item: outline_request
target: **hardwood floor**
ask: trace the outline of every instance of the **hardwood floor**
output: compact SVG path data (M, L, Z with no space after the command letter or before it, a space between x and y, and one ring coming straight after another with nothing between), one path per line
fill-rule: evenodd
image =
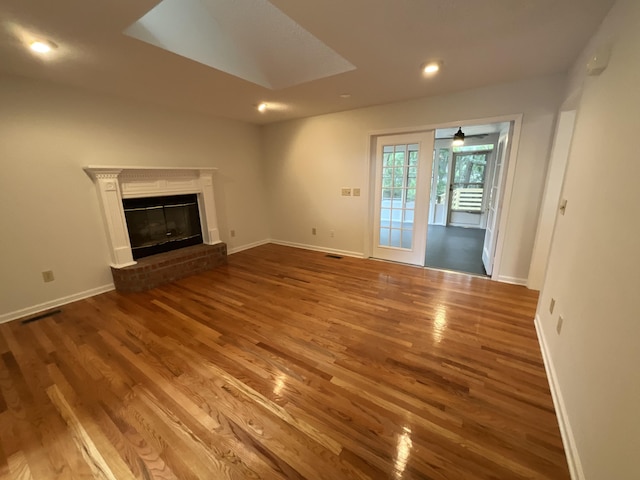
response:
M570 478L533 323L537 294L524 288L466 276L353 258L332 259L321 253L268 245L230 256L228 265L145 293L123 294L112 292L62 307L62 313L27 324L16 321L0 326L0 478L207 479L471 479Z

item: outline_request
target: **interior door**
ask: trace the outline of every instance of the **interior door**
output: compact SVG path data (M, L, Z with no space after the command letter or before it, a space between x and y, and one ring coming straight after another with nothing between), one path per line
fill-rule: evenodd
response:
M372 256L376 258L422 266L424 265L426 246L428 208L430 193L431 166L434 148L434 131L378 137L376 147L376 164L374 226Z
M492 275L493 265L496 247L497 231L501 203L503 168L505 162L507 150L508 134L504 132L499 139L496 155L495 166L492 172L488 205L488 213L484 243L483 246L482 259L487 275Z

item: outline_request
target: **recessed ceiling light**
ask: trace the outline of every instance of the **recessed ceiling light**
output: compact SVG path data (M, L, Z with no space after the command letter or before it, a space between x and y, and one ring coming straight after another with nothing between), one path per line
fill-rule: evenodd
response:
M49 53L52 49L56 48L56 45L51 42L43 41L35 41L30 44L30 49L35 52L44 54Z
M344 99L351 98L352 95L349 93L343 93L339 95L341 99L342 98Z
M258 111L262 113L263 113L267 110L267 106L268 107L266 103L262 102L257 107Z
M440 70L442 63L437 61L433 61L425 64L422 69L424 74L427 75L434 75Z

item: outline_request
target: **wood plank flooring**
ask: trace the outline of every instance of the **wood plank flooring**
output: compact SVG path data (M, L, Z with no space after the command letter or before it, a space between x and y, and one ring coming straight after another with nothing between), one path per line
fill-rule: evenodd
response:
M63 313L27 324L16 321L0 326L0 478L5 479L341 479L569 479L569 474L533 323L537 294L520 287L467 276L352 258L332 259L321 253L268 245L229 256L229 265L141 294L108 293L61 307Z

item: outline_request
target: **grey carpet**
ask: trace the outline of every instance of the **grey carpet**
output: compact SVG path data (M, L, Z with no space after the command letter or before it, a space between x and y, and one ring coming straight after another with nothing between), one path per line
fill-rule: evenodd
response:
M485 229L480 229L457 227L448 227L433 225L428 226L426 257L426 266L430 267L464 272L482 275L486 275L482 261L482 251L485 233Z

